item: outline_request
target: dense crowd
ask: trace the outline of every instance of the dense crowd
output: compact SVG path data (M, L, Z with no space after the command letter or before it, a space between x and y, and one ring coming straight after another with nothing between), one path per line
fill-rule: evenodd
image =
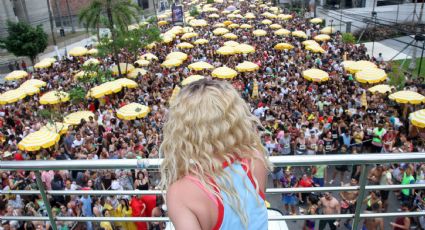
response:
M343 68L342 61L347 60L370 60L386 71L391 71L391 66L380 57L368 57L365 46L344 43L340 31L336 32L329 41L319 43L326 53L313 53L303 48L302 39L290 36L278 36L266 25L260 24L265 7L249 8L249 3L242 3L239 7L242 15L248 12L256 13L257 20L233 19L234 23L247 23L253 25L253 29L232 29L233 33L239 36L237 42L249 44L255 47L256 53L227 56L216 55L215 51L227 40L212 34L214 24L225 19L211 19L202 14L211 23L207 26L194 28L201 38L209 39L209 43L196 46L188 51L176 49L175 45L181 42L179 35L172 43L158 45L151 49L140 48L140 55L149 52L159 57L146 67L147 73L136 78L139 87L96 99L89 98L85 101L77 104L69 102L53 107L58 113L63 114L81 110L91 110L95 115L68 129L57 146L33 152L20 151L16 145L27 135L40 129L47 122L38 111L50 107L39 104L39 98L42 93L57 89L69 92L75 84L74 74L81 69L84 62L89 57L68 57L54 63L51 68L36 69L27 78L2 87L2 92L17 87L22 81L33 78L47 82L40 95L31 96L13 104L0 106L0 138L3 161L48 160L158 158L162 135L161 130L167 111L168 100L175 86L188 76L194 74L209 75L209 71L192 71L186 66L197 61L205 61L216 67L225 65L231 68L244 61L252 61L261 67L257 72L242 73L230 80L250 106L253 112L262 122L262 139L269 155L304 155L380 153L392 153L424 151L425 147L420 129L410 124L407 115L411 112L422 109L424 105L401 105L388 99L388 94L372 94L366 90L372 85L358 83L352 75ZM49 196L54 215L66 217L81 216L114 216L118 217L137 216L162 216L167 212L160 196L64 196ZM136 170L95 170L75 171L42 171L42 181L47 190L142 190L155 189L160 179L158 171ZM306 187L336 185L357 185L361 168L357 165L343 165L334 167L322 166L274 168L271 174L274 187ZM282 204L271 204L289 214L317 214L354 213L358 192L341 192L340 194L324 193L323 195L290 193L282 194ZM370 169L368 175L369 185L425 183L425 163L397 163L388 165L377 165ZM41 195L0 195L0 216L47 216L47 211ZM162 224L96 222L78 223L72 221L56 222L60 229L165 229ZM1 190L26 190L37 189L34 171L1 171ZM393 193L402 202L400 209L404 211L415 210L425 204L425 193L408 188ZM129 121L118 119L114 110L132 102L136 102L149 106L151 110L146 118ZM383 191L372 191L363 202L369 212L384 212L388 210L388 199L391 192ZM305 31L310 38L320 33L321 26L292 13L294 18L281 24L287 29ZM47 221L10 221L2 220L0 229L49 229L51 223ZM183 65L170 69L159 66L171 51L185 51L189 56ZM302 77L302 71L314 67L329 72L330 80L322 83L308 81ZM424 90L418 81L408 78L404 88L424 94ZM349 228L350 221L332 221L320 221L319 229L323 229L327 223L332 230L342 224ZM391 224L397 229L423 220L400 218ZM378 229L384 220L376 218L364 220L367 229ZM282 51L272 49L279 41L293 44L294 49ZM115 65L112 55L99 59L102 65L109 68ZM269 35L257 38L251 34L254 29L265 29ZM122 62L133 55L123 48L118 56ZM314 222L306 221L303 229L314 229ZM99 83L88 82L83 84L88 89ZM252 97L255 83L258 88L258 97ZM367 104L362 103L362 95L366 92ZM172 26L162 26L161 31L166 32ZM220 11L226 6L215 4Z

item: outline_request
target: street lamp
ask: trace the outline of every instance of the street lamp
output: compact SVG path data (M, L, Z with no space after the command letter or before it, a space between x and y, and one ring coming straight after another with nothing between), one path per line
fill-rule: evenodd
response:
M372 38L372 59L374 56L374 49L375 37L376 21L377 17L377 13L376 11L372 11L372 17L374 25L373 29Z
M331 33L332 35L333 29L333 25L332 27L333 23L333 19L330 20Z
M424 56L425 42L425 37L421 34L417 34L419 35L415 35L415 40L417 41L421 41L423 44L422 48L421 57L419 64L418 73L417 72L418 77L420 77L422 64L423 54Z

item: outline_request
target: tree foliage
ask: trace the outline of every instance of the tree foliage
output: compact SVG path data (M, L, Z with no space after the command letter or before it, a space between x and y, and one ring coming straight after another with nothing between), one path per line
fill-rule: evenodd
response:
M43 30L41 25L36 26L38 27L33 27L28 24L24 22L18 22L16 23L8 21L7 25L8 37L0 42L0 44L2 43L5 48L16 56L26 56L30 58L33 64L38 54L43 52L47 48L48 42L48 36Z
M197 17L200 13L197 7L195 6L193 6L190 11L190 16L195 17Z
M139 15L141 11L140 7L132 2L128 0L93 0L89 5L81 10L78 18L80 22L82 22L86 29L92 28L93 29L97 29L101 26L105 26L110 27L107 17L107 15L109 5L112 13L113 25L120 30L127 30L127 26L135 21L139 21ZM107 2L110 1L110 5Z
M70 97L70 101L75 104L85 100L86 93L87 93L84 87L78 86L77 86L73 88L68 92Z
M389 80L389 84L395 87L399 90L403 89L405 84L406 78L406 77L401 67L395 62L394 62L392 63L391 64L391 69L392 69L388 74Z
M342 40L344 43L351 44L355 44L356 42L356 40L355 36L351 33L343 33L342 36Z

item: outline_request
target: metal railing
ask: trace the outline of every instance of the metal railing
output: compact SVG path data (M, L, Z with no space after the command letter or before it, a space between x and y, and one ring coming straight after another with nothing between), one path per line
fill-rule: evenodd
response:
M382 218L407 216L412 217L419 216L423 216L425 212L405 212L383 213L361 213L363 200L364 200L366 191L375 190L397 190L407 188L412 188L425 189L425 184L393 185L367 185L367 165L390 163L404 163L425 162L425 153L404 153L400 154L368 154L350 155L276 156L270 157L270 161L277 167L292 166L339 165L361 165L360 183L356 186L335 187L281 188L270 188L266 189L266 194L275 194L303 192L346 191L359 191L354 214L316 215L287 215L279 217L270 217L268 221L295 220L300 220L347 219L353 219L353 229L359 229L360 219L367 218ZM61 161L6 161L0 162L0 171L5 170L24 170L36 172L36 180L39 190L20 190L0 191L0 194L18 194L22 195L41 194L47 210L48 217L42 216L3 216L2 219L7 220L34 221L50 221L54 230L58 229L55 221L66 221L83 222L88 221L99 222L103 221L118 222L136 221L145 222L165 222L170 220L166 217L60 217L51 215L53 214L46 195L144 195L163 194L163 192L158 190L139 191L127 190L88 190L61 191L55 190L45 190L41 178L41 171L46 170L86 170L109 169L135 169L139 168L154 169L158 168L162 161L161 159L128 160L95 160L91 161L83 160Z

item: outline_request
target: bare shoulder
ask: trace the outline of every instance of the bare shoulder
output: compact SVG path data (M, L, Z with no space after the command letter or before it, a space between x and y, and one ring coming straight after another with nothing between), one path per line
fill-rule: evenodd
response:
M187 178L183 178L170 185L167 191L166 200L169 216L176 229L202 229L211 229L214 223L214 218L217 214L210 210L215 210L214 206L209 200L206 194L194 182Z
M267 184L267 180L268 170L265 165L266 160L264 155L263 155L257 151L253 151L253 154L260 158L261 159L254 159L253 165L254 163L254 168L252 169L252 173L255 178L257 179L259 187L260 190L264 192L265 189Z

